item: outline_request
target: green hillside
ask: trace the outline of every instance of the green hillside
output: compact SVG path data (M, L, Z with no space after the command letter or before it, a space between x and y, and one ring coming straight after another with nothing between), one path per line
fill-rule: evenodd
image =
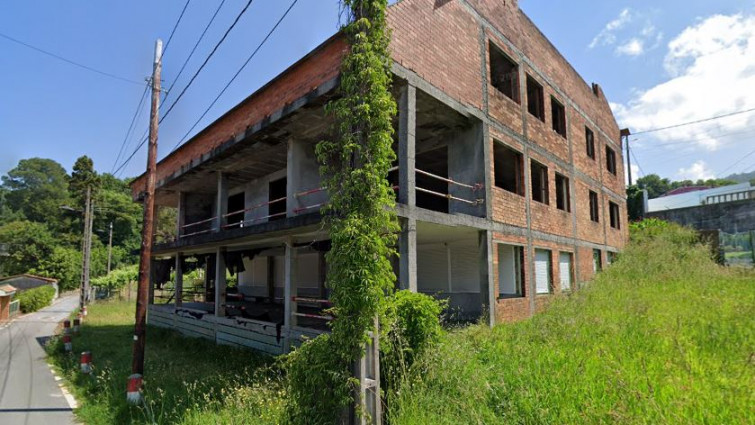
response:
M401 392L390 399L392 424L526 424L608 423L639 424L691 423L732 424L755 423L755 276L739 270L726 270L713 264L705 247L693 245L693 233L673 227L662 230L652 226L648 229L633 229L633 243L619 260L584 289L556 301L548 311L522 323L491 328L477 326L447 334L438 351L408 376Z

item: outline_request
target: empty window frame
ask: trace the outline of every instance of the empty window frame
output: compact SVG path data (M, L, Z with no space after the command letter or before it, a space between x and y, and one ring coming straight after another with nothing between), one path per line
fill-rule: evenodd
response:
M566 212L571 212L570 199L570 187L568 178L558 173L555 174L556 196L556 206L557 208Z
M620 213L619 206L615 203L609 201L610 226L616 229L620 229Z
M591 221L595 222L599 222L599 204L597 192L589 191L589 199L590 217Z
M500 188L519 195L524 195L523 173L523 155L520 153L500 143L494 142L494 163L495 185Z
M548 168L545 166L535 161L531 161L531 175L532 197L533 200L547 205L549 203L548 174Z
M573 278L573 254L569 252L559 252L559 274L561 291L567 291L571 290L572 286Z
M499 291L499 297L504 298L525 297L524 280L524 250L522 246L518 246L498 244L498 269Z
M519 66L512 60L500 49L491 42L489 45L490 67L490 76L491 84L499 91L517 103L520 103L519 80Z
M528 75L526 80L527 98L527 105L529 113L536 117L545 123L544 100L544 94L543 87L538 82Z
M602 254L601 250L597 249L593 249L593 268L596 273L602 270Z
M551 96L552 127L554 131L555 131L564 138L568 137L567 136L566 121L566 113L565 108L555 97Z
M546 294L551 292L552 283L551 260L551 251L543 249L535 249L535 271L536 293L539 294Z
M588 157L595 160L595 139L593 131L590 128L586 127L585 128L586 151Z
M616 160L616 155L613 149L607 146L606 147L606 167L608 171L612 174L616 175L617 173Z

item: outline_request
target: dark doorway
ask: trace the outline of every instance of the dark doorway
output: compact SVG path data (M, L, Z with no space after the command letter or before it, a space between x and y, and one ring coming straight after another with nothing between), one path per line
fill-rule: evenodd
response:
M284 219L286 215L287 205L286 197L287 195L287 181L286 177L281 179L269 182L269 201L270 203L268 207L269 215L269 221Z
M227 206L229 214L227 217L227 228L243 227L245 202L245 192L242 192L228 197Z

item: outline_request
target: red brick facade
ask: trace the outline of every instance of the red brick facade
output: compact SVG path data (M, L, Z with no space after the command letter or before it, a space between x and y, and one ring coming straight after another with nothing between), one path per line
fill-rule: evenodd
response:
M391 53L395 62L483 119L489 136L485 143L490 156L489 181L495 182L494 145L502 144L520 153L523 158L522 177L525 189L522 195L490 185L489 217L495 225L515 230L492 231L492 247L494 292L498 295L498 244L524 246L524 294L520 298L497 298L494 312L497 321L522 319L543 308L552 296L560 292L559 252L572 254L572 289L593 277L593 249L599 249L604 265L609 251L620 251L628 237L627 227L623 159L618 126L599 85L589 86L518 7L516 0L401 0L389 8L388 19L392 34ZM159 163L157 181L162 180L242 131L336 77L347 47L342 38L334 37L220 118ZM518 65L519 99L513 101L490 83L490 44L494 45ZM535 295L533 257L536 249L551 250L551 294ZM548 203L532 201L530 166L532 160L548 168ZM544 120L529 113L526 85L527 77L535 81L543 88ZM556 208L555 173L569 179L570 212ZM552 98L564 106L566 119L565 136L553 130ZM598 194L598 222L590 218L589 191ZM619 206L619 229L611 227L609 202ZM616 174L608 172L606 164L606 148L615 151ZM586 127L594 134L594 158L587 156ZM132 185L135 194L143 189L143 176Z

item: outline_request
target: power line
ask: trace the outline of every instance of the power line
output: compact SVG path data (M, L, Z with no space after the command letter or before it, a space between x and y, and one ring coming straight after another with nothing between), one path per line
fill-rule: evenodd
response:
M709 139L714 139L727 138L733 136L749 134L755 133L755 127L745 127L748 131L740 131L720 134L714 135L707 134L703 137L699 137L681 140L673 140L666 143L657 143L650 146L635 147L645 150L649 150L657 148L663 148L671 146L675 146L687 144L691 142L699 141ZM633 142L640 140L640 138L630 140Z
M253 2L255 0L249 0L245 6L237 16L233 22L215 46L199 68L195 73L187 84L179 94L175 101L169 106L164 115L160 118L159 123L161 123L169 114L184 94L192 84L198 75L226 38L230 32L235 26L243 15Z
M123 77L103 71L94 68L74 61L34 46L4 34L0 33L0 37L4 38L8 40L59 60L92 72L118 80L125 82L142 86L145 83L138 81Z
M706 122L731 116L738 115L755 111L755 107L750 109L744 110L721 115L703 119L677 124L665 127L658 128L632 133L635 135L637 135L666 130L680 127L699 123Z
M191 51L173 80L167 91L169 95L173 87L177 81L195 52L198 46L203 39L225 2L225 0L222 0L220 4L216 10L197 41Z
M289 13L298 1L299 0L293 0L288 8L256 48L237 71L202 114L195 122L192 126L173 148L171 152L177 149L216 103L219 99L245 68L255 56L268 40L281 23Z
M125 136L112 167L111 170L111 174L112 174L124 150L130 135L134 127L135 122L139 113L142 109L142 106L146 97L149 87L148 85L145 85L145 89L140 98L140 99Z
M172 29L168 39L162 52L160 56L160 58L162 58L166 52L168 48L176 30L180 23L189 4L191 0L187 0L177 20Z
M635 163L638 167L638 168L643 175L643 176L647 176L640 164L634 152L634 150L630 149L630 154L633 159L634 159Z
M113 174L117 176L117 175L130 161L144 144L146 143L147 139L148 138L144 137L134 150L114 172Z

